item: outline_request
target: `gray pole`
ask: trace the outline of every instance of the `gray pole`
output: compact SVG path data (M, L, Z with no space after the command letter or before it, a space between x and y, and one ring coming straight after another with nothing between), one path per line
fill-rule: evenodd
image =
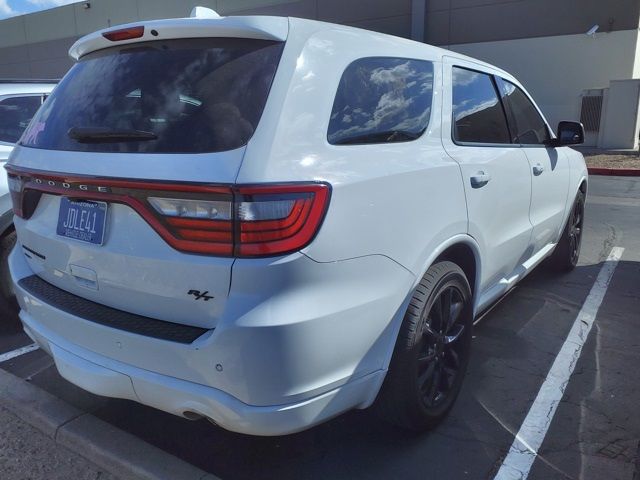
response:
M426 0L412 0L411 5L411 39L422 42L426 40L425 32L426 6Z

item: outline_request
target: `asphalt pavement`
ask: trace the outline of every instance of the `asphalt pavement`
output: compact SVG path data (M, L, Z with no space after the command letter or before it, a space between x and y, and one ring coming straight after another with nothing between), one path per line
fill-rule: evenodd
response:
M2 435L0 435L0 477L9 480L30 479L63 480L117 480L113 476L100 469L80 456L63 447L56 445L54 441L36 429L0 407L0 425L2 425Z
M188 421L129 401L101 398L82 391L60 378L46 353L34 351L1 363L1 367L62 399L222 479L314 479L337 478L362 479L494 479L579 314L608 255L614 247L624 248L595 320L527 478L536 480L559 479L587 479L638 480L640 376L640 178L602 177L591 177L580 265L570 274L558 275L539 267L475 325L471 364L460 398L446 421L430 434L410 434L381 423L368 411L353 411L308 431L285 437L251 437L227 432L204 421ZM5 312L0 323L0 354L32 343L21 330L14 314Z

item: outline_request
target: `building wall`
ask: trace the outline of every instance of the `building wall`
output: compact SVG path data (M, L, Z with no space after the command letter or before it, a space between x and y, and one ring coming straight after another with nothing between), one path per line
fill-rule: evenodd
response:
M427 43L441 45L486 42L524 38L569 35L587 32L593 25L598 24L601 32L606 32L637 29L639 25L640 11L640 0L426 0L425 34L424 38Z
M612 80L640 79L640 36L638 30L640 19L640 0L299 0L90 0L90 9L83 2L0 21L0 78L60 78L73 65L67 54L69 48L79 37L99 29L140 20L187 16L195 5L209 6L223 15L262 14L294 16L351 25L420 40L488 61L513 73L524 83L540 105L552 125L561 120L579 119L582 92L588 89L607 88ZM591 37L583 34L595 24L600 24L599 32Z
M255 14L295 16L351 25L406 37L411 35L411 0L179 0L90 0L90 8L85 8L86 1L0 21L0 78L60 78L73 65L67 54L69 47L81 36L110 26L142 20L188 16L192 8L198 5L213 8L222 15Z
M454 45L448 46L451 50L489 62L506 70L518 78L532 95L553 127L561 120L580 120L581 94L586 89L608 88L611 81L630 79L638 74L637 49L639 39L638 29L597 34L592 37L582 34Z

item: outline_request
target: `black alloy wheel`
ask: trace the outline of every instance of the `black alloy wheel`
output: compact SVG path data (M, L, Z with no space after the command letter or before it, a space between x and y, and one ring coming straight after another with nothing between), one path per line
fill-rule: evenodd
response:
M441 261L430 267L416 288L402 323L388 372L374 407L382 418L398 426L416 431L431 430L444 418L453 405L460 391L470 357L473 320L473 297L467 277L459 266L449 261Z

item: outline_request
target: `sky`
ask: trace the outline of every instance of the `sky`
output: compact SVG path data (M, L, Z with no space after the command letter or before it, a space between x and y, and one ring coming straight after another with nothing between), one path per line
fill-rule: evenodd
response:
M72 3L79 1L80 0L0 0L0 19L47 9Z

